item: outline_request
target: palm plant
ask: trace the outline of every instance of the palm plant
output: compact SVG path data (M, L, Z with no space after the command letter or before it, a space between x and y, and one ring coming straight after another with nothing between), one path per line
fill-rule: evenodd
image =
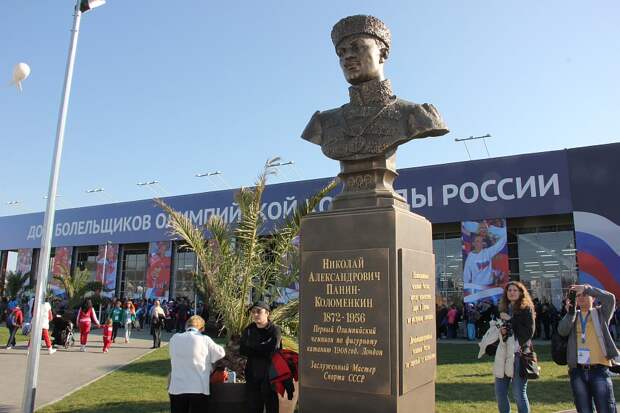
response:
M16 297L23 288L25 283L30 277L30 272L23 274L20 272L15 272L9 271L6 276L6 285L5 289L7 297Z
M240 211L238 223L234 226L225 223L220 216L211 216L204 228L195 227L187 216L173 209L161 200L155 200L170 216L169 227L173 235L182 239L188 248L196 253L200 272L194 276L201 278L194 282L210 300L225 329L230 349L234 349L234 343L251 320L247 305L256 298L269 302L275 299L278 290L299 279L299 266L292 257L298 257L297 248L293 242L299 233L301 218L313 210L324 196L336 187L336 180L332 181L305 202L301 202L296 210L268 236L262 234L264 221L261 211L262 197L269 175L274 173L269 160L253 187L240 189L234 196ZM289 336L287 342L292 343L297 332L298 303L295 299L272 313L272 319L282 327L283 333ZM209 240L205 235L205 230L210 236Z
M69 308L74 308L80 304L86 294L89 290L89 286L90 270L84 269L76 268L73 274L71 274L69 268L64 264L60 264L59 273L54 275L53 278L58 281L59 285L65 292L67 299L67 304Z

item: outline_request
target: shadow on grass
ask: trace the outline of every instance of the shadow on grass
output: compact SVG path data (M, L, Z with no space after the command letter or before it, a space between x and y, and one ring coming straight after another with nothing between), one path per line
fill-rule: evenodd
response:
M93 404L88 406L88 408L71 407L61 408L55 408L53 412L60 413L124 413L128 412L135 413L149 413L170 412L170 406L168 402L155 402L141 401L137 402L127 401L122 402L113 402L109 403L103 402L99 404Z
M159 377L165 377L169 374L170 370L170 360L167 358L163 359L153 360L138 361L130 364L123 367L118 370L120 372L131 374L137 373L136 374L152 376Z

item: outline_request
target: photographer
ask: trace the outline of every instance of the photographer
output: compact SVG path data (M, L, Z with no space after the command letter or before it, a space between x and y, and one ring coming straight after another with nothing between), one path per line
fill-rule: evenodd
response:
M593 413L593 402L597 413L616 413L616 405L609 368L612 364L612 359L619 355L609 330L609 321L613 314L615 306L615 298L612 293L586 285L571 285L568 299L565 307L567 312L558 325L558 334L568 338L567 347L567 361L571 386L576 410L580 413ZM595 298L601 303L597 306L593 306Z
M508 395L508 387L512 381L512 392L518 408L518 413L530 413L530 407L527 395L527 378L520 376L521 366L520 353L526 353L531 351L531 340L534 334L535 326L535 312L532 300L526 288L521 282L508 282L505 288L500 303L500 316L503 321L503 325L500 329L501 339L496 353L494 365L495 385L495 392L499 413L510 413L510 403Z

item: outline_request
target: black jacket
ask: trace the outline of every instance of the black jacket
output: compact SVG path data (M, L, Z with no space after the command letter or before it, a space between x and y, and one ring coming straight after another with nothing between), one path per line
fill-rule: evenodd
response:
M530 309L526 309L513 313L512 320L512 328L515 339L516 339L522 348L527 342L533 338L535 327L534 315Z
M251 323L243 332L240 341L240 353L248 358L245 370L246 381L257 383L268 379L268 373L273 353L281 347L281 329L270 321L268 325L264 328L258 328L255 323Z

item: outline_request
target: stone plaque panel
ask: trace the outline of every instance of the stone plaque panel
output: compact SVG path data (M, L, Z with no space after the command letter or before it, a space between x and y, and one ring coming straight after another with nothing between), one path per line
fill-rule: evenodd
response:
M391 394L389 340L390 336L389 248L327 251L303 251L300 279L301 307L300 373L303 386L321 389L387 395Z
M435 308L435 274L434 255L431 253L411 250L404 248L399 250L399 279L401 295L401 344L400 349L401 373L400 394L404 394L422 385L435 380L436 364L436 331Z

